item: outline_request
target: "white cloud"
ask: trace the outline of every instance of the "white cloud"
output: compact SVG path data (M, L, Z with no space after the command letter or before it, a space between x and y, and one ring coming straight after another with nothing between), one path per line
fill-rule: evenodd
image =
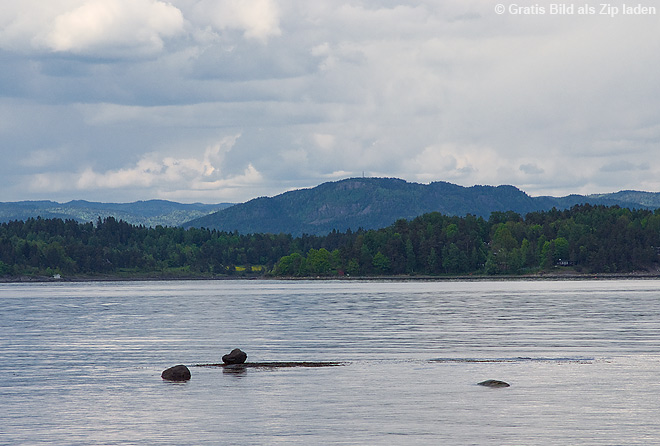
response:
M44 37L44 44L53 51L82 52L112 46L138 48L143 51L150 52L160 51L163 46L163 38L180 33L183 29L183 18L180 11L172 6L163 2L148 0L97 0L86 2L78 8L59 15L53 22L52 30Z
M336 137L330 134L316 133L312 135L315 142L317 146L325 150L330 150L334 148L336 141Z
M42 2L38 0L21 0L20 7L16 6L7 11L0 36L0 46L7 48L30 49L43 49L55 52L68 52L76 54L109 56L126 55L149 55L162 51L164 44L163 39L181 34L184 30L184 21L181 11L170 4L157 0L78 0Z
M190 18L197 24L210 26L218 31L231 30L239 30L243 32L245 37L265 42L268 38L281 35L279 11L277 3L273 0L252 0L248 1L240 0L202 0L195 3L192 9Z
M239 136L235 135L223 138L205 149L203 155L199 157L178 158L169 156L163 157L156 153L146 154L135 164L117 169L99 170L89 167L77 172L60 171L39 173L31 176L27 185L29 189L36 192L49 190L53 193L83 191L87 193L102 190L122 190L139 189L150 191L150 196L163 198L178 196L189 193L188 197L203 197L210 201L217 201L222 197L231 197L230 190L235 194L236 189L243 187L258 187L263 180L261 174L251 162L241 171L235 174L223 172L223 163L225 155L232 148ZM42 157L32 163L41 166L51 159L52 153L45 151L38 154Z
M98 172L90 167L86 168L79 176L75 184L76 188L82 190L107 188L112 189L135 187L156 187L168 189L180 187L186 188L192 185L207 184L222 184L226 179L221 177L222 173L221 165L225 154L234 145L238 135L224 138L216 143L206 148L201 159L191 158L162 157L157 153L150 153L141 158L134 166Z
M198 177L193 183L193 190L200 191L218 191L226 188L253 187L264 180L261 174L250 162L245 169L240 173L236 175L212 181L205 181L202 177Z
M403 162L403 176L414 178L419 181L426 182L435 181L439 179L457 182L461 184L469 183L477 172L483 175L482 171L489 172L498 165L494 161L492 151L485 147L463 147L450 144L428 146L415 156Z

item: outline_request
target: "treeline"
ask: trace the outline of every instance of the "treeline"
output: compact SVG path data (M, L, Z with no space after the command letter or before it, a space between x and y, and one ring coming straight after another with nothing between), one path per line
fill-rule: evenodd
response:
M191 228L135 226L111 217L88 223L57 219L33 219L3 223L0 227L0 275L9 276L31 275L178 275L219 276L241 274L268 274L276 276L401 275L523 274L563 267L586 273L624 273L653 267L657 263L660 244L660 211L632 210L616 207L581 205L562 211L533 212L523 217L513 212L494 212L488 220L475 216L455 217L432 213L410 220L401 220L381 230L333 232L325 236L309 236L293 237L287 234L246 234Z
M79 223L74 220L48 219L29 219L25 221L14 221L0 225L0 275L72 274L85 275L115 274L122 273L148 274L158 272L189 274L231 274L251 265L272 265L294 246L292 237L288 235L265 235L261 234L243 235L199 229L184 229L177 227L155 227L135 226L109 216L94 223Z
M585 273L624 273L652 268L658 262L660 246L660 211L630 210L626 208L584 205L580 205L567 210L529 213L524 218L513 212L493 212L488 220L472 216L454 217L433 213L423 215L411 221L401 220L386 229L354 234L349 242L334 251L322 249L309 251L305 257L302 252L295 252L282 258L275 266L274 274L300 276L334 274L368 275L413 274L427 275L458 274L511 275L553 270L558 267L569 268Z

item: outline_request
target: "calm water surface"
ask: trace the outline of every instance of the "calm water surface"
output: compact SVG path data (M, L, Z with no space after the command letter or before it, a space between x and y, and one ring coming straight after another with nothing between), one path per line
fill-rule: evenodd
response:
M660 445L660 281L649 280L614 281L402 282L288 281L231 281L108 283L0 284L0 444L99 444L258 445L262 444L431 445ZM193 364L221 362L220 357L237 346L248 353L248 361L346 361L343 367L249 370L239 374ZM192 379L185 383L167 383L159 377L163 369L182 363L191 367ZM499 379L512 383L510 388L490 389L475 384L486 379Z

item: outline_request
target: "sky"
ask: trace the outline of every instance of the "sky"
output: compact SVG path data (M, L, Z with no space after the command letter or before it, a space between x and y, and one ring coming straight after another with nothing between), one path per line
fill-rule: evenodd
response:
M394 177L420 183L445 181L466 186L512 184L533 196L604 193L627 189L660 192L660 6L649 0L629 4L648 7L626 12L621 3L484 0L314 0L0 0L0 201L38 200L127 202L152 199L207 203L238 202L351 177Z

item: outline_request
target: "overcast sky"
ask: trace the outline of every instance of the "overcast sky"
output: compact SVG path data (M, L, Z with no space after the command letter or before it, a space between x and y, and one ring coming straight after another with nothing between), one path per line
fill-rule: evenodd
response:
M579 1L567 14L551 14L548 1L535 2L542 7L521 12L514 1L486 0L352 0L0 0L0 201L45 199L125 202L158 198L184 202L239 202L354 176L396 177L415 182L446 181L466 186L511 184L532 195L612 192L624 189L660 191L660 14L619 14L578 13Z

